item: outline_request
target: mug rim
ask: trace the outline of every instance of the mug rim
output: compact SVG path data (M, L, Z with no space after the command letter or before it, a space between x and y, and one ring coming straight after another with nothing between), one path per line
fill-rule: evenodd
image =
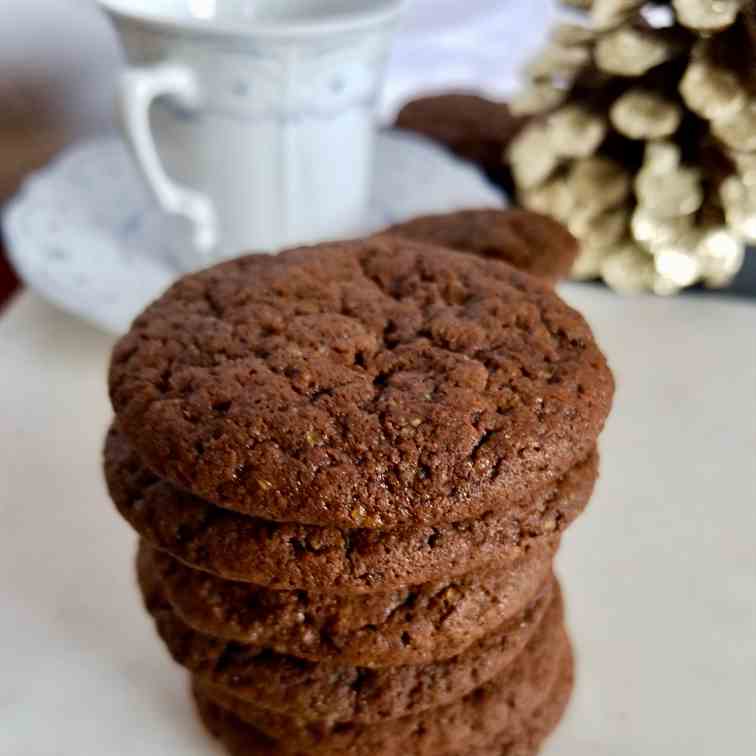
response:
M327 18L293 22L285 21L278 23L249 23L242 26L222 21L197 19L190 17L180 18L159 12L143 12L125 7L128 3L123 0L94 0L104 11L115 18L140 24L176 31L189 31L204 35L277 38L314 36L326 33L341 33L361 30L365 28L382 25L395 20L405 7L407 0L385 0L383 8L339 13Z

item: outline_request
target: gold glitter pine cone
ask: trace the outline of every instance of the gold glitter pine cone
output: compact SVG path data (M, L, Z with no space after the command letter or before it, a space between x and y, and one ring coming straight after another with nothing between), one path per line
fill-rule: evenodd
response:
M580 239L583 250L572 271L575 279L601 278L616 291L673 294L696 283L718 288L729 284L742 265L747 243L756 241L756 0L674 0L665 3L634 0L562 0L584 15L584 23L565 23L553 28L547 48L523 70L528 84L510 102L514 113L529 116L525 126L510 144L505 155L521 205L557 217Z

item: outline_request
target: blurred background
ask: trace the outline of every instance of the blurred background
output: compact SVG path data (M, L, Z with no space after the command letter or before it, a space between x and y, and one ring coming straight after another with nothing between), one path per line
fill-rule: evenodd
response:
M674 297L623 297L599 283L565 285L564 294L591 322L618 379L617 404L602 442L602 477L589 515L576 525L560 566L569 590L570 621L580 653L579 693L550 756L702 756L756 753L754 680L756 675L756 564L754 548L756 486L751 469L756 452L756 305L756 253L752 249L734 283L718 291L695 286ZM100 465L103 433L112 416L104 377L114 338L59 310L31 291L21 293L0 241L0 311L19 292L0 315L0 473L4 494L0 500L0 642L0 755L205 754L208 747L184 699L184 675L164 654L138 607L129 564L133 554L132 537L107 504ZM112 105L120 56L113 31L92 0L0 0L0 213L25 176L44 165L65 146L113 131ZM540 51L560 13L555 0L412 0L392 57L381 115L384 124L392 124L401 105L423 93L465 89L504 101L518 88L520 67ZM97 240L88 263L107 255L107 239ZM35 211L28 227L44 226ZM66 216L64 231L77 228ZM756 20L756 0L747 2ZM74 233L72 247L84 248Z
M22 177L47 162L63 145L112 130L113 89L121 55L114 34L106 19L91 0L0 0L0 168L0 206L15 192ZM492 95L505 95L515 88L517 63L527 59L542 44L555 11L549 0L412 0L392 61L382 109L383 120L391 122L400 104L420 92L460 88L482 90ZM5 258L0 241L0 303L18 284ZM543 24L534 24L532 12L535 7ZM506 35L513 28L526 29L526 34Z
M66 144L111 130L113 91L120 55L114 33L92 0L0 0L3 21L0 27L0 206L16 191L23 176L41 166ZM570 13L550 0L412 0L392 57L381 113L384 122L390 123L403 103L422 93L450 90L474 90L494 99L505 99L518 89L520 68L542 48L556 19ZM732 285L716 294L756 297L756 255L746 255L746 264ZM0 304L18 284L5 258L0 239Z

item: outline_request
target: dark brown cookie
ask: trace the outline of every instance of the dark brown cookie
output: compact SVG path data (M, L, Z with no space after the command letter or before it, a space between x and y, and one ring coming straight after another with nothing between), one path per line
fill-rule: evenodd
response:
M136 566L144 584L155 575L165 596L180 619L195 630L206 635L270 648L274 651L316 661L332 661L366 667L428 663L455 656L523 610L531 602L551 572L552 547L534 547L529 554L503 570L492 568L462 576L383 593L339 594L272 590L249 583L229 581L192 568L142 542Z
M520 655L501 674L454 703L417 714L370 725L354 725L347 723L300 723L293 719L270 712L230 695L221 689L195 681L194 692L199 702L208 701L219 706L275 742L282 753L301 754L347 754L351 756L380 756L406 753L415 756L432 756L461 749L487 746L496 737L508 733L513 737L520 734L522 724L536 710L548 701L557 681L562 661L568 653L569 642L561 622L545 622Z
M502 708L483 704L478 710L479 717L472 716L464 722L465 729L460 735L470 734L468 741L461 743L462 737L455 738L452 730L447 730L443 721L439 722L435 716L437 712L444 716L444 709L434 710L419 718L415 729L409 736L403 730L401 719L387 724L397 726L392 745L376 748L375 754L432 754L436 756L534 756L545 739L557 726L567 706L573 687L573 662L568 643L554 681L543 694L546 699L533 710L517 711L507 708L503 721L497 721L495 716ZM233 756L263 756L282 753L301 756L312 753L341 753L358 754L371 752L361 748L357 750L343 749L323 751L284 745L284 741L269 737L252 725L200 694L195 696L200 715L207 729L222 742ZM348 723L341 728L338 740L348 742L353 732L360 727ZM457 744L447 748L428 748L445 741ZM389 727L384 742L391 738ZM477 729L470 727L471 721L479 725ZM448 739L443 737L443 731L452 736ZM476 700L474 692L468 700ZM441 731L437 736L434 730L438 727ZM481 745L480 740L488 741Z
M522 612L457 656L440 662L414 666L397 666L375 669L324 662L316 663L277 653L263 647L226 641L197 633L179 619L162 596L158 585L141 584L147 608L155 620L158 631L175 661L207 683L222 687L235 696L263 708L305 721L322 720L369 723L412 714L455 701L494 677L514 660L534 634L552 602L553 587L549 581L539 597ZM554 611L562 612L560 603Z
M597 473L597 455L570 470L555 486L529 498L523 512L513 505L507 512L489 512L478 518L442 526L413 526L383 531L367 529L348 530L302 525L276 523L235 513L209 504L158 479L143 466L117 431L112 431L106 445L106 475L111 495L122 516L152 545L162 549L190 565L232 580L247 581L278 589L303 589L318 592L377 592L459 575L496 563L503 566L523 557L533 548L556 547L559 535L587 505Z
M396 126L402 129L415 132L443 145L459 156L480 166L498 178L504 173L503 158L505 148L526 121L522 118L512 115L506 103L493 101L472 93L445 93L415 99L404 105L397 117Z
M472 517L494 508L503 510L555 481L592 450L608 412L613 392L613 378L583 318L558 298L549 285L499 262L389 236L237 259L182 279L140 316L113 352L109 388L120 426L143 461L158 475L220 506L272 520L354 528L447 523Z
M394 233L423 242L431 243L506 262L518 269L553 282L567 277L578 254L579 246L574 236L560 223L546 216L522 209L472 209L437 215L423 216L387 229L387 233Z
M574 659L570 648L563 662L557 683L548 701L538 708L528 719L526 733L513 739L505 735L497 739L488 747L463 750L445 756L535 756L540 750L545 740L554 732L568 707L574 686Z

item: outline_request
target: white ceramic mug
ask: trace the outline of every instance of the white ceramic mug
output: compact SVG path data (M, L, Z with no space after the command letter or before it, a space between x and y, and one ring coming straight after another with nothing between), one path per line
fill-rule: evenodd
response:
M113 20L128 59L118 95L124 131L148 183L164 210L186 217L192 225L195 244L205 259L235 254L244 249L273 251L282 247L356 233L364 221L370 197L375 108L391 37L404 0L97 0Z

